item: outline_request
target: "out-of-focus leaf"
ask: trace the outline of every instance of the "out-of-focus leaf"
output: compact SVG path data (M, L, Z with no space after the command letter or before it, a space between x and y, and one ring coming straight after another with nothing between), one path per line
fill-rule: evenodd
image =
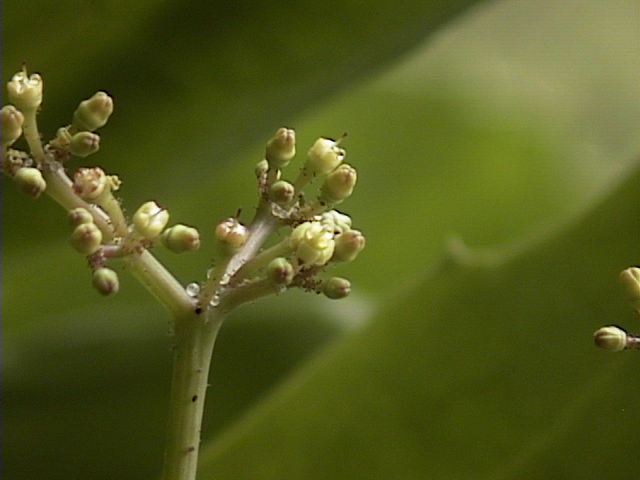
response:
M640 419L636 405L640 390L636 377L638 357L634 354L607 356L593 347L590 334L600 324L635 322L630 308L626 308L617 284L617 271L637 261L640 232L640 168L618 191L562 235L553 237L533 247L507 248L489 255L480 251L454 255L418 287L390 304L366 330L344 341L300 371L259 408L210 447L204 454L202 478L239 479L456 478L467 479L625 478L640 467L635 448Z

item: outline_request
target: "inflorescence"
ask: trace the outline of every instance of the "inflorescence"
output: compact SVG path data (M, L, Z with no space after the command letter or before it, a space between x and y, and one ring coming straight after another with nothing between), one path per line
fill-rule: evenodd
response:
M632 335L623 329L614 325L599 328L594 334L594 340L596 345L601 348L611 351L619 351L631 349L640 349L640 336ZM624 270L620 273L620 280L623 288L632 306L638 315L640 315L640 267L631 267Z
M217 307L228 310L241 303L295 287L323 294L332 299L345 298L351 291L350 281L339 277L326 277L325 272L329 267L354 260L366 245L362 232L352 228L352 218L334 208L352 195L357 179L356 169L344 162L346 153L339 139L319 138L310 148L296 178L290 182L283 178L283 171L296 157L295 131L281 127L267 143L264 158L255 168L258 193L257 214L251 223L245 224L235 215L215 225L214 232L218 243L216 263L207 271L206 280L188 285L183 289L198 314ZM106 92L100 92L81 102L73 114L70 124L59 129L53 139L43 146L35 119L43 101L43 79L22 69L8 84L8 99L13 104L2 107L2 172L13 180L21 191L36 199L45 192L66 208L72 231L69 242L77 252L86 257L92 272L92 284L103 295L117 294L119 287L118 275L112 267L113 261L136 258L158 245L176 253L199 250L201 244L198 229L182 224L169 225L169 211L154 201L143 203L129 219L123 212L120 201L115 195L121 185L120 179L98 167L78 168L68 176L72 157L86 158L98 152L101 140L96 131L106 124L113 111L113 100ZM265 248L274 233L288 231L279 241ZM13 146L23 136L29 149L18 149ZM317 187L313 194L307 191L315 182Z

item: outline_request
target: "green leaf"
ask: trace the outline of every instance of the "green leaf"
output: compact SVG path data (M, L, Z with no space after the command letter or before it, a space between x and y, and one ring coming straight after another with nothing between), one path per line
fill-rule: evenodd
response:
M346 339L302 369L260 406L204 452L201 478L236 479L463 478L624 478L640 467L634 444L640 422L636 407L640 387L634 379L638 360L635 352L609 356L592 346L591 332L604 323L635 323L631 308L626 308L617 287L617 272L639 259L640 217L640 168L616 192L564 233L544 241L487 254L480 251L452 255L417 288L388 305L363 332Z

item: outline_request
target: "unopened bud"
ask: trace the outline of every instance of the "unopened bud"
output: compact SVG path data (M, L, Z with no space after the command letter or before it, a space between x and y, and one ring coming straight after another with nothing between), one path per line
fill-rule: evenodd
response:
M75 193L83 199L90 202L95 202L105 191L109 191L110 183L108 177L102 169L98 167L93 168L81 168L75 173L73 187Z
M161 241L164 246L175 253L180 253L197 250L200 246L200 238L198 230L192 227L180 224L177 224L165 230L161 236Z
M291 247L299 261L304 265L309 266L318 266L325 265L331 258L334 252L335 244L333 237L333 231L326 227L319 222L306 222L299 225L292 231L289 242Z
M108 268L103 267L95 270L93 274L92 281L93 285L100 294L107 296L112 295L117 293L119 289L119 279L116 272Z
M25 68L13 76L11 81L7 85L9 101L15 105L21 111L25 111L37 109L41 105L42 101L43 84L41 76L37 74L28 75Z
M338 167L345 157L345 150L339 147L336 141L325 138L318 138L308 152L308 158L304 168L305 172L309 175L322 175L330 173Z
M285 205L291 202L295 195L295 190L294 186L290 183L284 180L280 180L273 183L270 188L270 197L272 201L280 205Z
M340 234L335 237L335 248L332 260L336 261L345 262L353 261L364 248L366 244L366 240L363 234L357 230L349 230Z
M606 326L597 330L594 334L594 343L600 348L611 351L621 351L625 349L627 345L627 333L621 328L614 326Z
M289 285L292 281L295 274L294 269L290 262L284 258L280 257L271 261L268 265L266 271L267 277L276 284L283 285Z
M72 233L70 240L72 247L80 253L86 255L90 255L96 252L100 247L102 240L102 234L99 228L93 223L85 223L77 226Z
M70 225L75 227L82 224L94 223L93 217L89 211L81 207L70 210L68 214L68 218Z
M295 134L294 130L285 128L279 128L274 135L267 143L265 157L270 167L279 169L286 167L295 155Z
M216 238L224 245L232 250L236 250L243 246L247 240L249 235L249 230L235 218L228 218L217 225L215 231Z
M73 116L73 120L72 124L75 129L82 131L93 131L105 125L113 111L113 100L106 92L97 92L90 98L81 102L75 111Z
M147 239L152 240L158 237L164 229L169 219L169 212L157 205L157 203L153 201L145 202L135 213L132 220L135 231Z
M264 175L266 174L269 168L269 165L266 159L264 159L259 162L256 165L254 170L256 178L260 179Z
M6 105L0 110L1 126L1 136L2 134L1 143L3 148L10 146L22 135L22 126L24 122L24 117L22 113L12 105Z
M335 234L338 234L351 229L352 221L350 217L335 210L331 210L324 213L321 216L320 222L324 225L333 230Z
M94 133L86 131L78 132L70 139L69 148L70 153L79 157L86 157L97 152L100 146L100 137Z
M620 276L620 280L627 295L633 306L640 312L640 268L636 267L630 267L621 272Z
M346 297L350 294L351 290L351 283L346 279L339 277L333 277L323 282L322 289L323 294L327 297L331 299L341 299Z
M351 196L357 180L357 173L355 169L349 165L343 164L338 167L327 176L324 183L321 188L321 194L320 199L328 203L339 203Z
M13 178L20 190L24 193L34 198L38 198L46 189L46 182L43 177L41 172L38 169L30 167L22 167L18 169Z

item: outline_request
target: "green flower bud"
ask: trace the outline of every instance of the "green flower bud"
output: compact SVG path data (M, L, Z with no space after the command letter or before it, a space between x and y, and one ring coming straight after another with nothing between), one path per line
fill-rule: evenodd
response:
M262 160L256 164L255 170L255 174L256 178L260 179L264 175L266 174L269 168L269 165L266 159Z
M306 266L318 266L325 265L331 258L334 252L335 244L333 237L333 231L324 226L319 222L305 222L296 227L291 234L290 239L290 245L295 255L302 264Z
M117 293L119 289L119 279L116 272L108 268L99 268L94 271L92 279L93 286L103 295L107 296L112 295Z
M161 241L164 246L175 253L180 253L197 250L200 246L200 237L197 229L181 224L177 224L165 230L161 236Z
M28 75L25 69L15 74L7 86L9 101L15 105L19 110L24 111L37 109L42 103L43 82L41 77L37 74Z
M292 201L295 195L295 190L294 186L290 183L284 180L280 180L273 183L270 188L270 197L272 201L279 205L285 205Z
M102 240L102 234L99 228L93 223L84 223L77 226L72 233L70 240L72 247L80 253L84 255L90 255L96 252L100 247Z
M24 193L37 199L46 189L46 182L43 177L41 172L38 169L30 167L20 167L17 171L13 178L20 190Z
M346 297L350 294L351 290L351 286L350 282L346 279L339 277L333 277L323 282L322 289L323 294L327 297L331 299L341 299Z
M56 147L64 149L68 149L70 145L72 137L71 133L69 131L68 127L62 127L57 130L55 139L51 143Z
M113 111L113 100L106 92L97 92L90 98L81 102L74 113L72 123L73 127L80 131L93 131L105 125Z
M345 150L339 147L337 143L333 140L325 138L318 138L308 152L308 158L304 168L305 172L309 175L322 175L330 173L338 167L345 157Z
M330 210L330 211L323 213L320 218L320 222L324 225L333 230L335 234L338 234L351 229L352 222L350 217L335 210Z
M232 250L237 250L245 244L249 235L249 230L235 218L228 218L217 225L215 231L216 238L224 245Z
M265 156L267 161L271 168L280 169L286 167L295 155L295 133L293 129L281 128L277 130L275 134L267 143Z
M295 274L294 269L290 262L284 258L280 257L271 261L268 265L266 271L267 277L276 284L281 285L289 285L292 281Z
M24 122L24 117L22 113L12 105L3 106L0 112L1 124L1 136L2 134L1 142L3 148L10 146L22 135L22 126Z
M349 165L343 164L327 175L324 183L321 188L321 194L320 199L327 203L338 203L351 196L357 180L357 173L355 169Z
M99 150L100 142L100 137L93 133L86 131L82 131L72 136L68 147L71 154L83 158L95 153Z
M335 242L335 248L332 261L348 262L353 261L362 250L364 249L366 242L364 235L359 230L348 230L336 236L334 240Z
M620 276L620 280L627 295L633 306L640 311L640 268L636 267L630 267L621 272Z
M158 237L164 229L169 219L169 212L159 206L153 201L150 201L143 204L134 214L132 221L135 231L147 239L152 240Z
M104 193L109 191L110 187L110 182L108 177L102 169L98 167L93 168L81 168L75 173L74 178L73 188L77 195L86 201L90 202L94 202L101 197Z
M619 327L613 326L608 326L598 329L594 334L594 341L597 346L606 350L613 351L621 351L625 349L627 345L627 333Z
M70 225L75 227L83 224L94 223L93 217L89 211L82 207L78 207L73 209L68 212L68 218Z

